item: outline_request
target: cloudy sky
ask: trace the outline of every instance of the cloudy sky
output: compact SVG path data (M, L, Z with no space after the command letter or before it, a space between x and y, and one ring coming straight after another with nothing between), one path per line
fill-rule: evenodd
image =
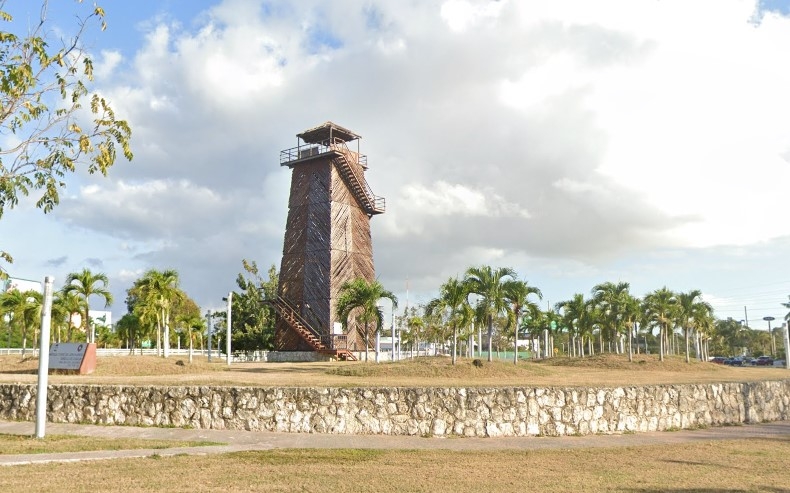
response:
M60 207L46 216L25 200L0 220L0 246L16 258L8 270L15 277L39 279L52 274L58 286L68 273L87 267L108 274L117 302L111 307L116 321L125 311L125 291L147 268L178 269L184 289L205 309L220 308L245 259L279 267L291 171L279 166L279 151L296 145L296 134L329 119L362 135L361 148L371 166L366 176L374 192L387 198L387 212L372 219L376 270L382 283L411 305L431 299L442 282L474 265L510 266L544 293L544 303L554 304L606 281L628 281L637 297L664 286L677 291L701 289L721 317L743 318L746 305L751 327L764 328L763 316L783 317L790 288L790 61L790 8L786 1L713 0L419 1L103 0L108 28L90 30L83 40L96 61L95 87L133 127L134 162L118 162L107 178L79 174L70 178ZM89 12L92 2L50 0L53 33L74 31L75 17ZM30 0L7 0L16 28L35 22L39 9Z

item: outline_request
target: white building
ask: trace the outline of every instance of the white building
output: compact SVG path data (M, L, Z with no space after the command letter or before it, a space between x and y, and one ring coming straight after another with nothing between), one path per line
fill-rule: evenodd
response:
M4 293L13 290L18 290L21 292L32 290L37 292L43 294L43 283L39 281L10 277L4 281L0 281L0 288Z

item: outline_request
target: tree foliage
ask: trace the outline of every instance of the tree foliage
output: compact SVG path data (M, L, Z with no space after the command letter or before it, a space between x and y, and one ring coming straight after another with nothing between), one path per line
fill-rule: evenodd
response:
M232 316L231 325L232 349L242 351L269 350L273 348L273 343L276 318L274 310L270 305L261 303L262 300L275 298L277 293L278 275L275 265L271 265L266 274L267 278L263 277L255 261L249 261L243 258L242 263L246 276L242 273L238 274L236 281L240 291L232 294ZM224 343L224 331L220 337L220 344Z
M159 270L150 268L127 292L127 305L131 305L134 313L144 324L154 322L157 329L157 348L158 354L164 346L163 356L168 358L170 343L170 328L172 321L173 308L187 296L179 287L179 276L177 271L171 269Z
M95 337L95 333L91 332L91 326L89 318L90 300L91 296L98 296L104 299L105 303L105 307L109 307L113 301L113 297L108 289L109 281L105 273L97 273L95 274L85 267L81 272L75 273L71 273L67 276L63 290L66 293L74 293L84 300L82 316L82 326L88 336L88 342L96 342Z
M374 332L381 330L383 323L383 314L377 302L384 298L388 299L392 302L393 307L397 307L397 298L393 293L385 289L378 280L368 281L360 277L342 284L336 308L338 317L343 325L344 329L348 326L349 317L352 317L363 325L363 336L367 350L370 346L371 324ZM368 353L366 349L366 360Z
M488 361L492 361L492 347L494 319L508 310L508 304L504 291L505 281L516 279L516 272L510 268L493 268L489 266L470 267L466 272L464 280L468 294L475 294L478 298L476 304L477 322L486 325L488 330Z
M105 28L103 9L95 4L86 16L78 17L75 33L64 38L56 36L48 21L47 14L48 2L44 0L38 21L23 35L16 34L11 24L15 20L5 10L5 1L0 1L0 20L9 28L0 31L0 215L17 205L20 197L37 191L36 206L49 213L59 202L61 190L65 187L64 176L79 170L105 175L114 164L119 150L128 161L133 157L130 145L131 129L126 121L117 118L109 102L89 86L93 79L93 61L80 41L86 30L97 21ZM12 257L0 251L0 257L10 262Z

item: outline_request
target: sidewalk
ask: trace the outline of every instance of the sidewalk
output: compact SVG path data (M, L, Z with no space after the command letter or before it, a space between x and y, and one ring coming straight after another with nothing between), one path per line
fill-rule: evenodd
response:
M283 448L411 449L483 450L516 449L525 450L639 446L753 438L790 438L790 421L667 432L655 432L618 435L593 435L578 437L433 438L410 436L310 434L188 429L145 427L107 426L46 423L46 435L77 435L110 438L130 438L219 442L224 445L175 448L77 452L50 454L0 455L0 465L11 465L110 459L187 454L202 455L253 450L265 450ZM35 424L31 422L16 422L0 421L0 434L35 435Z

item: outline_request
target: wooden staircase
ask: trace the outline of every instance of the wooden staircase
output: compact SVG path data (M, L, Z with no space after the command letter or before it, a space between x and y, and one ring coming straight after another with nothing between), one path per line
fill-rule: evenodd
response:
M330 147L338 153L334 161L339 173L344 180L364 211L370 216L383 213L385 210L385 198L374 195L363 176L359 176L350 163L359 166L356 155L349 150L345 141L336 138Z
M353 353L347 349L337 349L329 347L323 343L321 335L312 327L308 321L301 316L294 306L283 297L278 295L275 300L265 300L264 302L271 305L275 310L278 316L288 324L291 329L315 351L324 354L332 355L344 361L356 361L357 359Z

